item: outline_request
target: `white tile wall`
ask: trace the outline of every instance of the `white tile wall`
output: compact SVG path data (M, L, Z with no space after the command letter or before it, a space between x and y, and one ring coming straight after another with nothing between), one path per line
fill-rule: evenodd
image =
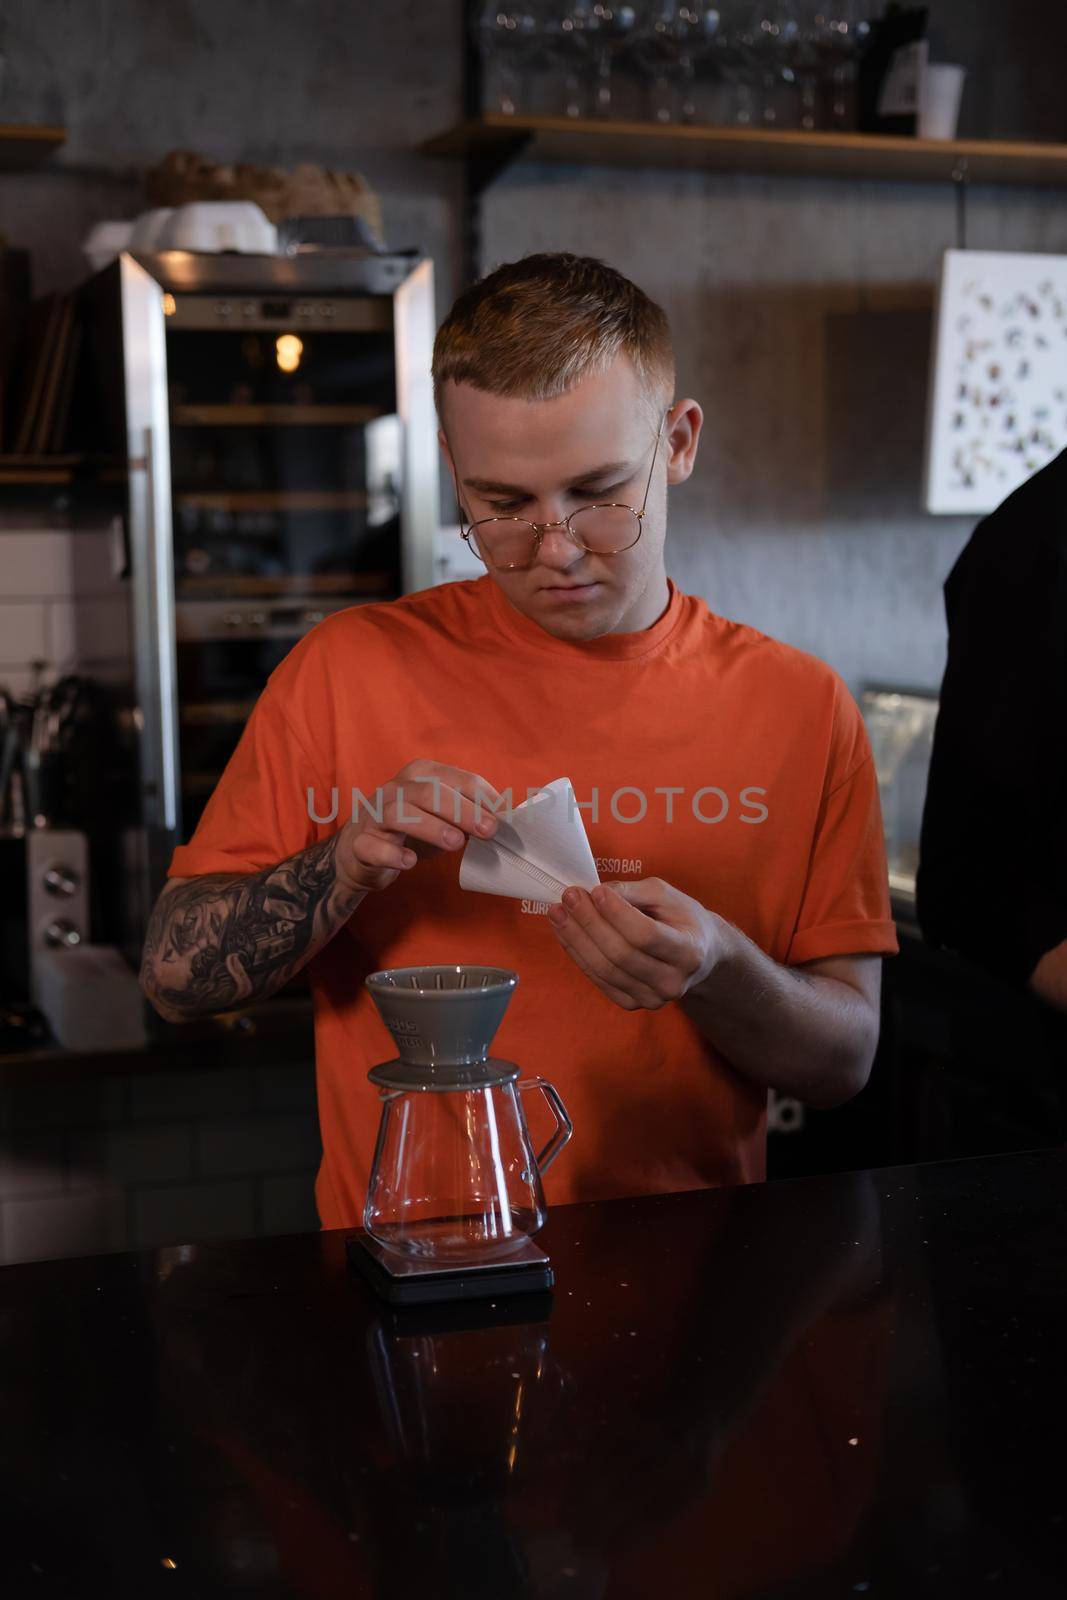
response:
M0 661L20 665L39 659L45 659L48 649L48 607L40 601L25 600L21 602L0 603Z
M148 1248L161 1244L193 1243L205 1240L232 1240L249 1238L256 1233L254 1184L247 1180L230 1180L137 1191L134 1198L133 1239L135 1247Z
M73 575L73 590L80 597L114 594L123 569L124 555L121 519L116 517L106 526L79 529L72 537L71 552L71 568Z
M0 532L0 594L5 599L37 599L69 596L73 591L71 542L76 535L70 531L28 529Z
M66 671L77 657L78 611L80 607L75 601L59 600L49 606L49 660Z
M0 663L0 685L17 699L28 697L39 688L52 684L61 674L59 669L49 666L38 676L31 668L13 667Z
M3 1204L4 1260L8 1263L102 1253L128 1248L126 1196L101 1193L92 1195L56 1196L19 1200L5 1200Z
M0 531L0 684L19 697L67 672L79 670L108 682L127 675L130 652L129 600L126 583L121 576L123 556L120 524L116 521L103 526L73 529L10 528ZM35 662L44 663L38 674L32 666Z
M101 665L128 658L130 633L128 604L125 598L101 598L80 596L76 601L56 601L49 608L49 659L69 671L75 663L90 673Z
M164 1071L150 1063L113 1077L81 1076L76 1068L54 1081L42 1082L24 1069L0 1074L0 1269L7 1263L190 1241L318 1229L313 1190L320 1156L314 1070L309 1054L298 1052L291 1064L193 1066Z
M0 1145L0 1200L21 1199L37 1195L62 1193L63 1187L63 1144L61 1130L48 1129L25 1134L17 1142L5 1140Z

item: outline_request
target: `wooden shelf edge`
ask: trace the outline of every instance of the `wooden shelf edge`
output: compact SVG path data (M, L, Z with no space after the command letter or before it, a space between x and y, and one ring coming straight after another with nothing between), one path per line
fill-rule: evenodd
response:
M50 469L46 468L10 470L0 467L0 485L14 486L51 485L67 485L73 482L74 475L73 470L60 468Z
M67 138L67 128L57 125L0 123L0 170L12 171L29 169L42 163L57 149L65 143Z
M36 455L0 455L0 486L69 485L76 483L108 483L125 481L127 475L125 463L104 458L97 459L79 454Z
M990 140L933 141L892 135L752 129L705 125L666 126L642 122L598 122L557 117L510 117L490 115L457 124L419 145L420 153L439 158L476 157L526 148L535 159L634 165L673 166L818 175L911 179L915 181L946 181L961 170L971 182L1067 184L1067 144Z

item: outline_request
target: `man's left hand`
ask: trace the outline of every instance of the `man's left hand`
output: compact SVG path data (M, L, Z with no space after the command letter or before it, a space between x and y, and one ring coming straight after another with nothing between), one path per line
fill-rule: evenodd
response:
M593 891L573 887L564 892L564 906L551 905L547 915L564 950L601 991L625 1010L655 1009L680 998L710 974L723 948L716 915L689 896L659 878L598 885Z

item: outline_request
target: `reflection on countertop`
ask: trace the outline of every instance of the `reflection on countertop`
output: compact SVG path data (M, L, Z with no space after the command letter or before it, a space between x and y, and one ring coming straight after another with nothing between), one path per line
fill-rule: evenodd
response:
M1041 1441L1062 1415L1067 1308L1062 1254L1067 1156L1043 1152L557 1209L539 1237L557 1269L553 1295L402 1313L384 1307L345 1269L345 1230L0 1270L1 1572L10 1590L150 1596L168 1584L178 1593L509 1600L513 1597L804 1597L1004 1594L1046 1596L1063 1589L1062 1496Z

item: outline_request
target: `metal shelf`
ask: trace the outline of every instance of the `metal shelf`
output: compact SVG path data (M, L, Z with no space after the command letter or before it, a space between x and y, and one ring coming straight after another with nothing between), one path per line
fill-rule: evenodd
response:
M29 486L40 485L69 485L77 481L101 485L126 482L127 468L124 462L77 453L49 455L0 455L0 484Z
M300 604L308 597L316 597L328 594L351 595L354 601L359 594L370 592L374 598L390 599L397 597L389 587L389 573L371 571L307 574L293 574L284 578L269 576L232 574L214 575L183 574L176 579L177 602L209 600L220 602L252 597L273 598L283 603Z
M360 425L389 414L383 407L343 404L228 404L177 404L172 407L171 419L174 426L319 426Z
M225 511L267 511L279 509L300 512L308 512L363 509L367 504L367 493L358 490L324 491L311 490L267 491L249 490L245 491L177 491L174 497L177 504L195 509Z
M214 726L247 721L256 705L255 698L230 701L209 701L205 702L187 701L179 706L179 715L182 722L191 726Z
M82 464L83 458L79 456L34 457L29 456L0 456L0 485L32 485L69 484L73 482L76 467Z

